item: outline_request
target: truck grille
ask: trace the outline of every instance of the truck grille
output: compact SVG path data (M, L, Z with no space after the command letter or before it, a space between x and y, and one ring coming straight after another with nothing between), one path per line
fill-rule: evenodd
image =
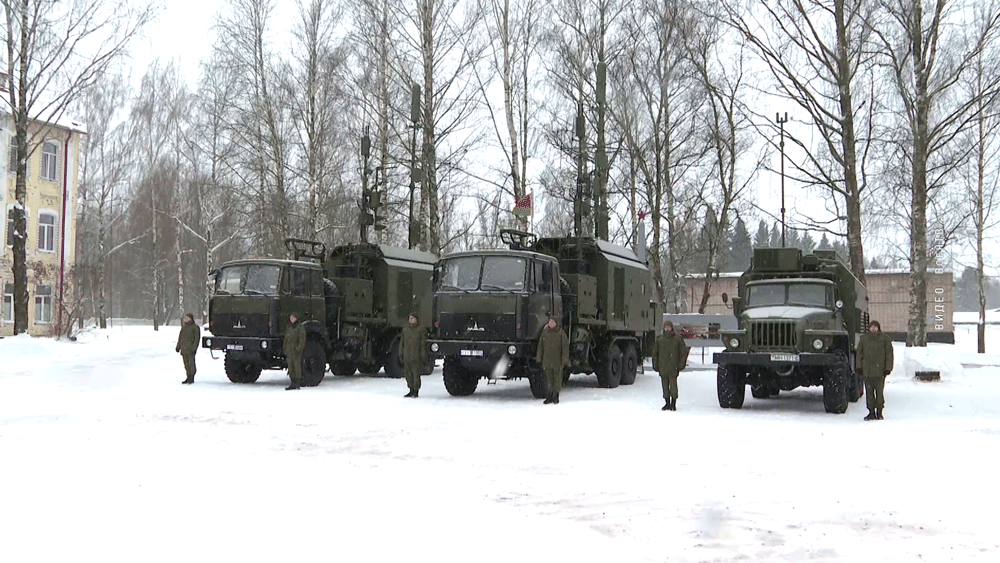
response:
M439 319L438 334L440 338L445 339L484 341L497 340L509 341L515 339L515 314L457 313L441 313Z
M249 337L261 337L270 335L270 327L268 321L268 315L264 313L213 313L212 318L211 331L214 336Z
M750 323L749 330L751 347L755 350L796 350L796 334L794 322L780 321L755 321Z

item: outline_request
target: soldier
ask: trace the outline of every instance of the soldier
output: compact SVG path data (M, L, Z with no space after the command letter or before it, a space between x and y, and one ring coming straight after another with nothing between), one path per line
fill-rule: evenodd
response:
M285 355L288 367L288 375L290 379L290 383L285 390L295 390L300 388L301 357L306 343L306 335L304 327L298 321L298 317L296 313L289 314L289 324L285 332L283 342L283 351Z
M543 404L558 404L563 375L563 369L569 365L569 342L567 334L559 328L557 319L553 313L549 313L546 328L540 337L536 357L536 361L543 367L549 390L549 394Z
M861 336L857 350L857 367L864 380L868 414L863 420L883 420L882 412L884 405L884 391L885 377L889 375L892 370L894 362L892 343L888 337L881 332L880 323L874 320L870 322L868 333Z
M426 359L427 345L427 331L420 327L416 312L409 314L408 325L403 329L400 344L400 352L404 365L405 380L410 391L403 397L417 398L421 383L421 376Z
M176 346L175 351L181 354L186 372L186 378L181 384L193 384L196 371L195 357L200 341L200 327L194 323L193 315L189 313L182 316L182 325Z
M683 370L686 366L689 349L681 336L676 333L672 321L666 321L663 326L663 333L656 338L653 353L653 366L659 372L665 404L660 410L671 410L676 411L676 403L678 396L678 389L677 382L679 371Z

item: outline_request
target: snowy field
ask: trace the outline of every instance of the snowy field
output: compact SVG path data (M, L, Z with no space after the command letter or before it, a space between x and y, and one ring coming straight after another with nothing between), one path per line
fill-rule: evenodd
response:
M265 372L257 385L237 386L227 381L221 360L199 351L196 384L185 387L180 357L172 352L178 327L129 326L83 334L77 343L20 337L0 340L0 562L288 561L583 562L828 561L1000 561L998 457L1000 442L1000 354L976 356L974 327L958 326L958 345L934 345L911 357L898 344L896 369L887 381L885 421L864 422L864 398L842 415L824 414L820 388L797 390L766 401L748 397L743 410L719 409L711 356L692 350L692 366L681 375L678 412L661 412L659 379L648 369L631 388L599 389L594 377L573 376L558 406L532 399L526 381L484 385L468 399L447 396L439 370L425 378L419 399L404 399L404 381L378 377L328 377L316 388L286 393L284 372ZM921 384L911 378L917 362L943 370L942 382ZM991 349L1000 342L1000 327L990 327Z

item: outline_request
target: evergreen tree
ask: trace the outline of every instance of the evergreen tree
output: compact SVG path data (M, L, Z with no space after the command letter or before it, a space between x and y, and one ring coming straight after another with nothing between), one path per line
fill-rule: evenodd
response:
M734 225L731 231L725 265L725 270L731 272L744 272L749 265L752 255L752 247L749 233L744 222L741 217L737 217Z
M816 242L809 231L805 231L800 239L799 244L804 253L811 253L816 247Z
M781 233L779 224L776 222L772 224L769 237L769 243L768 243L770 247L781 247Z
M757 232L754 238L754 243L753 243L755 247L761 247L768 246L769 242L769 232L766 221L760 220Z

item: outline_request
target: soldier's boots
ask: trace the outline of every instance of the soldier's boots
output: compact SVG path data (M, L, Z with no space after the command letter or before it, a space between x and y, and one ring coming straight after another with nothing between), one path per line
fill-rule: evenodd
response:
M559 392L555 392L553 395L552 402L554 404L558 404L559 402Z
M417 390L413 390L412 393L412 398L418 398L419 391Z
M549 393L543 402L543 404L549 404L553 402L553 399L554 393Z
M666 399L664 405L661 409L661 411L667 411L671 409L670 400L671 399Z
M404 394L404 398L411 398L416 396L414 391L411 389L405 396Z
M676 405L676 398L671 398L670 401L670 409L671 411L675 411L677 410Z
M287 390L296 390L300 389L300 385L297 381L293 381L284 389Z
M864 417L864 420L867 421L876 420L877 418L876 411L871 409L868 411L868 415Z
M882 408L879 408L877 409L876 410L876 419L879 420L883 420Z
M193 384L194 381L193 378L186 378L183 382L182 380L182 384Z

